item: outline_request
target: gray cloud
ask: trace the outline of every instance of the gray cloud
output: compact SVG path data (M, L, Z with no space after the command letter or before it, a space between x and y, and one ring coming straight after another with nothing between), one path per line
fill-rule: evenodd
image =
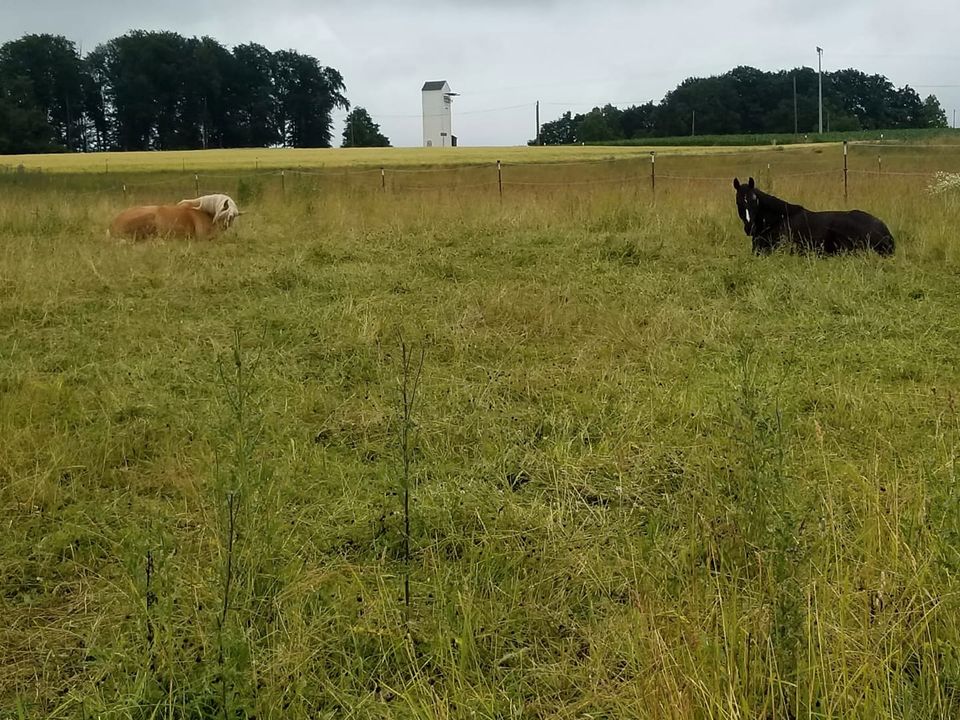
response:
M344 73L350 102L367 108L396 146L420 144L420 86L427 79L446 79L461 96L455 101L454 130L465 145L520 145L534 134L534 101L542 101L542 120L552 119L565 109L580 111L610 101L621 105L658 99L687 76L720 73L742 63L770 70L817 64L815 45L824 47L824 69L851 67L886 75L897 85L911 84L922 95L936 93L949 115L960 106L960 87L935 87L959 84L955 72L960 54L951 54L960 7L947 0L934 0L908 10L890 0L823 1L779 3L745 0L735 4L693 0L685 3L608 0L590 4L561 0L427 0L374 0L365 4L336 0L318 3L307 0L215 0L201 4L191 0L171 0L149 4L119 0L79 3L69 0L39 0L31 3L7 2L0 6L0 42L31 32L63 33L87 49L134 28L172 30L187 35L210 35L229 46L253 40L273 49L292 48L309 53Z

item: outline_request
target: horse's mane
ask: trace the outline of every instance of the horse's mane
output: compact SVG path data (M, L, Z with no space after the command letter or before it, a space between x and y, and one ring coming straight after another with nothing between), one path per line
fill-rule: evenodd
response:
M805 208L797 204L791 203L775 196L755 189L755 193L758 199L759 205L765 209L771 209L781 211L785 214L791 214L800 211L805 211Z

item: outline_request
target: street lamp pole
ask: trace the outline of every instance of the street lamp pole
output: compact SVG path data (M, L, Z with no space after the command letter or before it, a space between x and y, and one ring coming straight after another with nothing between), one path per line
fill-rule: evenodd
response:
M817 45L816 49L818 54L818 91L819 113L819 133L823 134L823 114L822 91L822 55L823 49Z

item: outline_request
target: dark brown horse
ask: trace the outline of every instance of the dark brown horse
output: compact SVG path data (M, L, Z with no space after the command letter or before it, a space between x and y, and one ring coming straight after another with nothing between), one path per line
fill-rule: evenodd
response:
M870 249L881 255L892 255L895 247L894 238L885 224L877 218L860 210L815 212L757 190L752 176L745 185L735 178L733 184L737 194L736 200L738 213L743 223L745 233L752 238L752 245L754 254L767 254L785 243L790 249L829 255Z

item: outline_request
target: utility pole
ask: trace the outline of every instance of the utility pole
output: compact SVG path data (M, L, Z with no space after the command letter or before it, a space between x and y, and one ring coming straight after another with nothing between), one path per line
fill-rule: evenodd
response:
M65 97L66 119L66 138L68 151L73 151L71 132L72 120L69 93Z
M540 103L539 99L536 103L536 145L539 146L542 144L541 137L540 112Z
M798 133L798 121L797 98L796 75L794 73L793 78L793 94L794 116L794 132L796 136Z
M203 110L202 133L202 147L205 151L207 148L207 126L208 112L207 99L206 94L203 99Z
M822 91L822 57L823 49L817 45L816 49L818 54L818 88L819 110L819 133L823 134L823 114Z

